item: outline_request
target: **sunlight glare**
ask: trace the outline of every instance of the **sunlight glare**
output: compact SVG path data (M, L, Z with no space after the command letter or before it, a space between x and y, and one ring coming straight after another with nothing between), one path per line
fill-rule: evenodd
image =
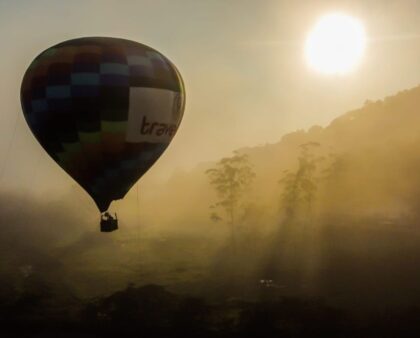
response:
M366 36L364 28L360 20L345 14L337 13L333 13L321 17L309 34L305 44L305 54L306 60L310 68L322 73L332 75L341 75L346 74L354 70L359 63L364 52L366 43Z

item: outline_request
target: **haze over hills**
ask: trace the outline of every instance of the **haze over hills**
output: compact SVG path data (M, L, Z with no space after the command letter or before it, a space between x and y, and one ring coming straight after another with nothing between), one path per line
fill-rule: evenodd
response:
M256 178L252 193L254 200L272 207L279 207L281 187L278 183L284 169L297 169L300 146L311 142L319 143L312 151L318 156L324 157L319 166L320 172L339 160L341 164L338 181L327 191L322 181L319 185L320 192L324 201L317 206L329 213L345 213L369 215L381 214L385 217L397 217L403 214L407 215L417 210L414 197L419 191L417 170L419 166L420 142L420 86L374 102L367 100L363 107L349 112L333 120L327 127L313 126L306 131L300 130L284 135L278 143L240 149L239 152L248 154L256 173ZM191 172L179 173L173 176L169 182L159 188L155 186L153 197L142 201L142 208L148 216L147 210L154 210L153 205L171 205L171 200L176 202L176 208L165 208L165 218L170 223L186 214L200 214L204 216L208 212L210 188L204 172L214 164L205 162ZM193 199L194 207L190 204Z
M5 295L12 288L19 294L31 278L83 297L98 296L123 288L129 283L140 285L156 282L173 290L209 297L256 297L260 278L274 279L280 294L324 297L340 304L363 302L378 304L378 300L391 303L417 299L420 274L412 272L420 256L420 235L418 207L420 190L420 86L376 102L366 101L365 105L334 120L326 127L315 126L306 131L299 130L283 136L278 143L240 149L239 153L247 154L256 176L251 188L245 195L247 206L238 222L238 242L236 252L231 258L229 228L224 221L214 222L209 219L210 205L214 204L216 196L205 172L216 163L203 163L190 172L177 172L165 183L140 187L140 209L134 192L116 206L122 223L119 231L110 235L97 232L97 214L80 203L89 199L77 189L57 201L45 203L17 195L4 195L0 208L2 262L0 272ZM287 173L296 174L300 169L302 157L316 166L309 179L315 187L309 208L303 197L294 204L295 218L287 217L285 211L284 185L278 183ZM364 290L375 289L374 279L382 275L384 285L389 285L389 291L382 288L374 293L356 291L362 284ZM395 295L390 290L404 290Z
M70 337L319 338L418 338L420 329L420 0L380 1L352 0L336 1L240 0L220 1L172 0L20 1L0 0L0 32L2 44L0 96L0 337ZM131 188L121 200L113 200L108 211L118 215L118 231L100 233L101 214L95 202L77 181L99 198ZM149 170L131 187L128 180L143 171L169 138L171 143ZM173 139L161 127L176 121L177 132Z

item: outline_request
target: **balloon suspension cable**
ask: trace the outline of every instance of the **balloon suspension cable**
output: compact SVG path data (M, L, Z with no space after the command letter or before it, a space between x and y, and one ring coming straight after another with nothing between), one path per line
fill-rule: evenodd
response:
M10 156L12 146L14 142L16 133L17 131L17 127L19 119L19 115L21 114L16 114L12 136L10 139L6 152L6 156L2 158L4 158L4 162L0 171L0 181L3 177L3 175Z
M137 203L137 220L139 224L140 222L140 212L139 195L139 184L138 182L136 187Z

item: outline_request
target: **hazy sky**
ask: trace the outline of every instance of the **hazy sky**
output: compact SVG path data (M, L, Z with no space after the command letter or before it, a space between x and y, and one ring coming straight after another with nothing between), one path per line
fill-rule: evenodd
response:
M43 152L32 136L22 117L19 99L20 81L27 66L39 52L63 40L84 36L111 36L131 39L147 44L163 53L177 65L185 81L187 94L187 104L183 122L175 139L162 158L145 178L167 174L178 168L190 168L199 162L216 159L236 148L278 141L284 133L316 124L325 125L335 117L349 110L359 107L367 99L379 99L420 84L420 1L408 0L317 1L245 0L66 0L0 0L0 37L1 41L0 84L0 172L1 186L26 185L25 189L37 189L33 181L46 182L52 177L58 180L70 181ZM358 69L350 75L330 77L313 72L306 67L303 52L305 36L320 15L337 10L358 17L364 23L369 39L365 55ZM7 151L13 132L17 115L19 119L9 158ZM42 184L48 186L57 182Z

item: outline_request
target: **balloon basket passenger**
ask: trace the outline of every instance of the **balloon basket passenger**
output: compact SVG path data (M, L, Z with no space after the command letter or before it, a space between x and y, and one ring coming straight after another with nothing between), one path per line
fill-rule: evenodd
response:
M118 221L116 213L114 218L109 212L104 212L106 213L101 214L100 228L101 232L110 232L114 231L118 229Z

